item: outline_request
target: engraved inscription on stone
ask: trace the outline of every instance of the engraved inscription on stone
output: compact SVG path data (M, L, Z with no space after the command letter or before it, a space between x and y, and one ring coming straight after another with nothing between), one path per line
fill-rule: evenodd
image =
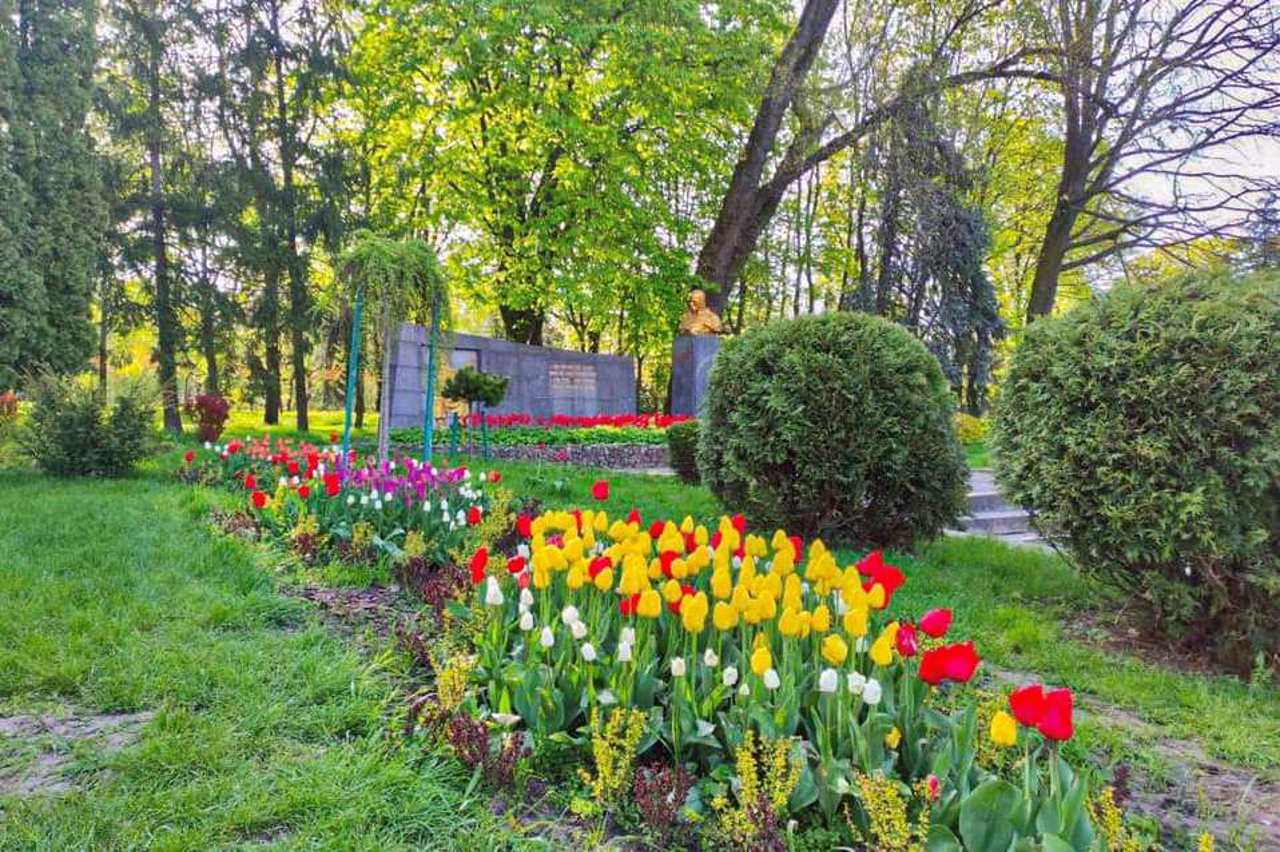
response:
M596 367L591 364L552 362L548 369L550 390L553 397L594 397L596 393Z

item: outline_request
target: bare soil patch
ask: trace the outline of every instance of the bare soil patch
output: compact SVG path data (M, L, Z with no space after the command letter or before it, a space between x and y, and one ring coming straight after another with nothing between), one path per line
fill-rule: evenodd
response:
M89 743L100 755L116 752L136 742L144 725L154 717L154 713L145 711L128 714L17 715L0 718L0 795L22 796L66 793L74 787L76 778L68 772L75 760L71 748L80 743Z

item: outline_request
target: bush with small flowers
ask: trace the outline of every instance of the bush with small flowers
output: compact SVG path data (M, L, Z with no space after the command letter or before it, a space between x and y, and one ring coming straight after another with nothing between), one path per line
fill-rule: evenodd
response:
M951 641L952 613L940 608L911 617L890 615L891 603L907 576L876 550L843 567L819 539L806 544L780 530L767 537L749 532L741 516L723 517L711 528L686 519L645 522L636 511L615 518L607 514L608 482L592 486L597 508L521 516L516 524L521 542L507 555L479 548L468 563L473 594L462 617L472 619L477 665L472 674L480 714L515 716L536 742L591 742L604 718L643 720L644 734L631 732L636 748L699 776L697 803L741 795L745 780L730 768L754 761L761 747L796 772L773 809L748 800L722 810L720 836L740 837L750 824L772 833L789 815L812 814L830 825L849 820L863 838L904 837L940 849L1006 850L1018 840L1044 848L1089 849L1094 834L1087 807L1088 780L1062 761L1058 746L1073 735L1072 696L1068 690L1019 690L983 731L978 728L977 702L964 689L982 662L972 641ZM975 760L984 739L998 748L1024 747L1024 783L1018 787ZM890 812L911 817L907 826L878 824ZM620 760L611 750L606 768L611 779ZM704 808L703 816L716 825L718 811Z

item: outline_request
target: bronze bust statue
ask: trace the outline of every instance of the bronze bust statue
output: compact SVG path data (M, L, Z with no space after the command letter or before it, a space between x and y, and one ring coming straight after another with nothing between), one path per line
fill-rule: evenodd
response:
M685 335L697 335L718 334L722 332L721 321L718 315L706 305L706 293L700 289L694 289L689 293L688 309L681 319L679 325L679 333Z

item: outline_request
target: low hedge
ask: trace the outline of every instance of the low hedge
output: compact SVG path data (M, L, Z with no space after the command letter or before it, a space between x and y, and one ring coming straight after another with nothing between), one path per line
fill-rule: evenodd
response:
M1280 659L1280 275L1233 279L1220 274L1201 273L1139 286L1117 286L1107 297L1079 307L1061 318L1035 322L1014 354L998 403L993 433L998 479L1007 497L1036 511L1044 532L1067 546L1081 565L1151 604L1159 624L1174 634L1215 650L1225 662L1248 669L1260 654Z
M666 429L669 460L671 466L682 481L692 485L701 482L696 457L699 428L696 420L674 424Z

